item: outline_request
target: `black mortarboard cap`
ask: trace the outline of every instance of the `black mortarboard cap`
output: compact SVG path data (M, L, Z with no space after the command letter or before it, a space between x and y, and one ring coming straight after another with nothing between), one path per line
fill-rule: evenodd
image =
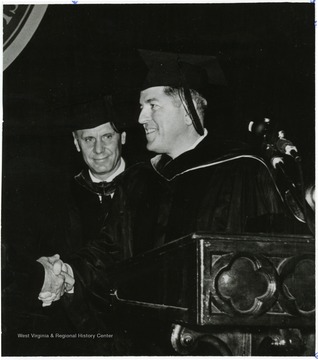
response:
M186 86L190 89L196 90L200 92L204 91L208 85L226 85L225 77L216 57L214 56L172 53L144 50L138 50L141 56L148 68L148 73L141 89L157 86L161 86L182 87Z
M80 102L81 103L74 103L70 106L69 115L71 122L72 131L93 128L106 123L110 122L115 130L118 131L116 127L117 117L113 104L111 96L103 96L93 100Z

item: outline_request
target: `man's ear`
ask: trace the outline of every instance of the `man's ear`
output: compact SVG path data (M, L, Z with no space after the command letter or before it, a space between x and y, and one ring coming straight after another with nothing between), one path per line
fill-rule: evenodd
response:
M184 120L186 125L191 126L192 124L192 120L189 114L189 112L188 114L185 110Z
M81 152L81 149L78 142L77 136L74 131L73 133L72 131L72 133L74 140L74 144L78 152Z
M126 142L126 132L122 132L121 135L121 143L123 146Z

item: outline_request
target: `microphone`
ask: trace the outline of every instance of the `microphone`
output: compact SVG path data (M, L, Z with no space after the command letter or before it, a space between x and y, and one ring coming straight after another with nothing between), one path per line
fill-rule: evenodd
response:
M266 137L266 136L269 131L271 127L271 120L268 118L263 118L262 120L258 120L254 122L255 121L250 121L248 125L248 131L252 133L257 136L261 136Z
M288 141L285 137L285 134L283 130L280 130L278 134L279 139L278 140L276 143L276 148L282 153L293 157L295 161L299 162L300 160L301 162L301 157L299 156L297 148L293 144L289 139Z

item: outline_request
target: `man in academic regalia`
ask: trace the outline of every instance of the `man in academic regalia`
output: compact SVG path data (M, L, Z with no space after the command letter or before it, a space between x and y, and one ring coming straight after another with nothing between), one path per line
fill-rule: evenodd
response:
M75 176L71 185L70 197L68 203L68 233L61 245L60 251L64 256L77 251L99 237L102 229L106 222L113 198L116 191L116 177L123 173L127 167L127 163L122 156L122 148L126 141L126 132L121 128L118 114L115 109L111 96L100 97L93 99L71 104L68 109L68 115L76 149L81 154L86 166L80 173ZM69 321L73 324L74 329L87 333L108 332L108 323L107 313L105 321L104 303L102 298L91 296L87 293L88 301L72 302L72 308L68 308ZM94 350L93 354L108 354L109 342L100 340L94 340L80 339L73 349L73 355L77 345L79 355L88 354L88 351ZM87 349L83 352L85 345Z
M207 87L222 83L222 74L215 58L210 57L141 51L141 55L147 64L149 71L140 94L141 111L138 122L144 127L148 150L158 153L149 164L133 166L120 176L107 223L103 230L105 236L63 261L57 256L48 258L44 256L38 260L45 267L46 279L39 297L43 302L43 306L47 306L61 297L65 291L74 293L74 298L78 298L86 291L98 294L106 299L112 284L110 273L122 260L155 248L196 231L239 234L247 232L260 232L269 233L294 231L294 219L289 215L269 170L263 160L255 156L242 147L230 148L216 140L206 130L204 124L207 101L203 94ZM172 349L164 349L154 344L150 349L133 347L126 353L132 355L161 355L174 354ZM143 335L152 335L151 340L147 339L143 343L160 342L162 338L146 328ZM137 334L135 338L142 342L141 337Z
M111 97L109 96L71 105L69 114L76 150L81 153L84 161L87 166L75 177L71 188L70 211L70 230L71 234L66 248L67 252L73 252L85 245L91 240L97 238L106 221L111 203L116 187L116 177L126 169L127 165L122 156L122 147L126 141L126 134L119 126L118 116L115 112Z
M116 190L116 179L127 167L127 163L122 156L122 148L126 140L126 134L119 125L118 115L115 110L110 96L100 97L71 104L68 108L68 122L73 134L75 147L81 154L86 166L72 181L71 186L64 184L65 192L71 195L60 200L63 204L55 219L47 219L59 227L60 238L53 234L42 239L41 247L54 252L58 250L63 256L76 251L86 245L93 239L98 238L100 231L105 224L114 194ZM53 339L39 341L35 338L27 341L16 339L16 332L25 332L25 326L28 332L41 333L56 332L60 333L89 332L107 332L108 327L104 320L104 304L101 298L90 297L88 301L72 302L72 308L65 310L61 303L57 303L51 309L42 309L32 302L24 295L26 287L30 293L37 282L35 278L29 279L31 274L38 273L30 266L25 266L25 273L21 264L19 269L22 274L16 284L4 289L4 301L7 308L5 333L13 331L15 336L6 335L7 341L15 341L18 345L10 345L14 355L25 351L24 355L80 355L109 354L109 341L85 339L76 340L72 339ZM25 251L23 260L28 264L28 255ZM40 343L35 348L33 342ZM41 278L37 281L43 281L43 273ZM17 292L13 286L19 289ZM56 195L57 199L61 197Z

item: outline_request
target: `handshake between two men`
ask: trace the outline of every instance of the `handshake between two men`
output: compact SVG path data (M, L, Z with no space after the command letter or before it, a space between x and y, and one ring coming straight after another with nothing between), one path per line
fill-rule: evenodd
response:
M50 257L40 257L37 261L43 265L45 274L44 277L44 282L40 293L39 294L38 299L42 301L42 307L50 306L53 301L59 300L64 293L74 293L74 288L75 280L73 274L72 268L67 264L63 262L58 254Z

